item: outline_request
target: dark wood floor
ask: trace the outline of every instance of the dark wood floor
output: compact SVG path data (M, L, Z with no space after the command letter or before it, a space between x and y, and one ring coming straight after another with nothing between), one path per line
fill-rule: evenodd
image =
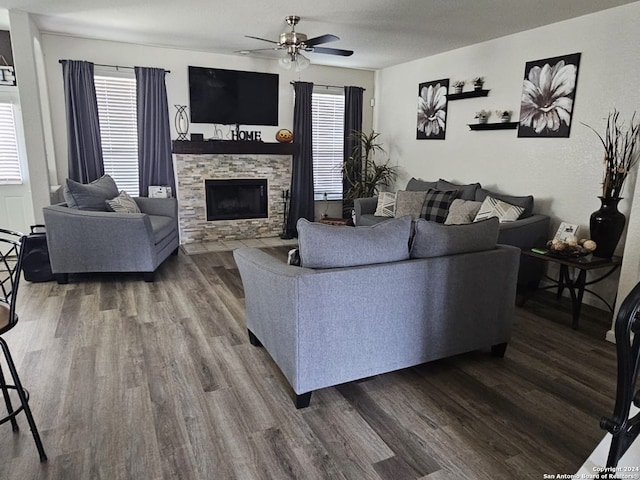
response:
M513 337L504 359L496 359L483 352L475 352L315 392L310 408L298 411L292 405L290 388L264 349L251 346L245 334L242 286L230 252L168 258L151 285L134 276L82 276L67 285L22 283L19 325L6 335L24 382L32 396L31 404L50 460L41 465L23 414L20 419L21 432L14 434L8 424L0 425L0 479L225 479L300 478L473 480L541 479L544 473L575 473L604 434L598 426L600 416L611 414L615 395L615 347L603 340L610 321L599 309L584 308L581 331L572 331L568 304L545 294L532 298L524 308L518 308ZM283 257L283 250L271 251Z

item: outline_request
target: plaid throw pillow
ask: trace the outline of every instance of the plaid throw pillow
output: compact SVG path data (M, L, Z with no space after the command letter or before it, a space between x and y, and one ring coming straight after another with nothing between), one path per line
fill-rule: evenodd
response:
M440 223L444 223L447 217L450 205L456 197L457 190L440 191L433 189L429 189L427 192L425 201L423 207L421 217L429 221L434 221Z

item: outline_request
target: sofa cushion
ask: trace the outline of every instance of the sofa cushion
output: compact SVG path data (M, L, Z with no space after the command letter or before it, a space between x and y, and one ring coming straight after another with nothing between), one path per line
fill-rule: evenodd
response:
M529 218L533 213L534 199L532 195L524 196L513 196L492 192L483 188L478 188L475 193L475 201L483 202L488 195L496 199L501 200L509 204L518 206L523 208L524 210L520 218Z
M465 224L472 223L476 216L483 202L478 202L469 200L455 199L450 205L447 217L444 223L448 225L455 224Z
M141 213L140 209L134 199L125 191L121 191L119 195L113 199L107 200L105 202L107 210L110 211L122 213Z
M475 196L476 190L481 187L480 183L467 184L463 185L456 184L442 179L439 179L437 183L437 190L458 190L457 198L465 200L475 200Z
M96 180L88 184L83 184L70 179L66 179L66 184L64 190L64 195L65 201L70 208L75 208L83 210L102 211L108 211L105 202L118 196L118 189L115 182L109 175L106 174Z
M298 219L297 226L301 266L309 268L333 268L391 262L409 259L408 247L412 221L410 215L404 217L386 220L369 227L332 226L309 221L305 219Z
M381 192L378 197L376 210L374 214L375 216L390 217L395 217L396 193L394 192Z
M160 243L167 237L175 232L176 228L175 219L166 216L158 215L149 215L149 218L153 232L154 242L156 245Z
M483 202L474 220L474 222L494 217L498 218L500 223L512 222L518 219L523 212L524 208L501 201L489 196L488 195Z
M443 223L447 217L448 211L451 204L457 196L457 190L441 191L433 189L429 189L427 192L421 215L421 217L429 221L434 221L439 223Z
M438 182L429 182L414 178L411 178L407 184L405 191L426 191L431 188L436 189Z
M415 232L410 251L411 258L426 258L488 250L495 248L498 236L499 222L495 217L484 221L461 225L446 225L419 219L415 224Z
M420 217L427 192L425 191L397 191L396 196L395 217L402 217L409 214L414 220Z

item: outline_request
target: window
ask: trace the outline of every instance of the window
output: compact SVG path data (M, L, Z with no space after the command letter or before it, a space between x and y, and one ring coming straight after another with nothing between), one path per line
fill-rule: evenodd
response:
M344 136L344 92L325 92L321 93L314 91L312 95L313 160L314 192L316 200L321 200L326 192L328 199L341 199L343 190L342 179L343 150Z
M19 155L14 110L12 103L3 103L0 103L0 184L22 184L22 179Z
M132 196L139 196L137 127L136 104L136 78L110 76L95 74L94 78L96 90L104 166L105 173L112 176L120 190L124 190Z

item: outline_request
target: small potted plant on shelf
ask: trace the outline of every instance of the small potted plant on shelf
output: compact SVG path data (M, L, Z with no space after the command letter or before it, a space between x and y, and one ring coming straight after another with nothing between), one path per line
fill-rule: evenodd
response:
M503 123L507 123L510 122L512 112L509 110L496 110L496 114L500 117L500 121Z
M473 78L472 82L474 87L474 90L481 90L484 84L484 77L478 76L480 77L477 77Z
M458 81L453 82L452 87L453 85L454 91L454 93L462 93L463 88L465 84L465 81L458 80Z
M475 118L479 121L477 122L482 124L487 123L488 118L492 112L488 112L484 110L480 110L482 111L477 112L475 116Z

